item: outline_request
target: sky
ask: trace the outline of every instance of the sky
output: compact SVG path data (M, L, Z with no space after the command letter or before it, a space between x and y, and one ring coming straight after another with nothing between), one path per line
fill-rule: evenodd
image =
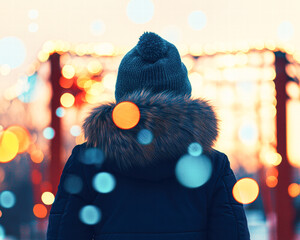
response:
M183 44L189 46L195 45L220 44L231 46L239 46L243 44L250 44L271 42L288 44L296 49L300 50L300 31L297 25L300 21L299 9L300 4L299 0L288 0L284 1L274 0L225 0L219 1L183 0L90 0L84 1L80 0L10 0L6 1L0 0L0 94L6 88L12 85L25 73L27 68L36 58L44 43L49 40L63 40L71 43L108 42L129 51L137 42L140 35L145 31L153 31L159 34L176 45Z

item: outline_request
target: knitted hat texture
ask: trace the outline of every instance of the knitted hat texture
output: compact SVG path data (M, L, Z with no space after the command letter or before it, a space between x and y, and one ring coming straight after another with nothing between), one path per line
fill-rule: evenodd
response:
M122 60L119 67L115 91L115 96L117 101L125 95L137 90L143 90L141 89L149 90L154 93L157 93L165 91L169 91L177 95L191 95L191 85L189 81L186 67L182 62L178 50L174 45L152 32L145 32L139 39L138 44L125 55Z

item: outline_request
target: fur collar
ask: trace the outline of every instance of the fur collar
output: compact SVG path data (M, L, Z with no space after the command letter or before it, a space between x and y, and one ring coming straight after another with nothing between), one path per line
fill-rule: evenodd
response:
M160 162L177 161L183 154L187 153L187 149L190 143L195 142L200 143L205 153L212 149L213 144L217 137L218 133L217 120L214 112L207 101L199 99L192 99L186 96L175 96L171 93L165 92L157 94L152 94L148 91L137 91L129 95L123 97L120 101L130 101L136 104L139 108L141 116L138 125L131 129L127 130L120 129L113 123L112 116L112 112L117 103L111 102L94 108L84 122L83 128L88 147L96 147L101 149L105 155L105 161L120 169L127 169L152 165L156 165ZM154 137L152 143L145 145L140 144L137 140L137 134L142 129L147 129L151 131Z

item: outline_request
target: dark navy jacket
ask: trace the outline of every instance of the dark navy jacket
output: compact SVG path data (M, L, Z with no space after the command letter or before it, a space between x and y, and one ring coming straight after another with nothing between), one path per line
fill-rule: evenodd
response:
M139 108L141 117L137 126L129 130L123 130L116 127L112 120L112 113L115 103L106 104L94 109L85 122L83 126L87 142L74 148L64 168L55 200L50 213L47 240L103 240L107 239L120 240L246 240L250 239L245 215L242 204L235 201L232 195L232 189L236 181L226 155L213 149L212 146L217 136L217 121L214 113L210 106L205 101L186 97L173 96L167 93L152 95L148 92L138 92L120 99L135 103ZM212 165L213 171L208 181L202 186L195 188L187 188L180 184L175 175L175 167L178 160L182 155L187 154L187 148L191 142L199 142L203 148L203 154L208 157ZM100 172L110 172L116 180L115 188L110 193L100 193L94 189L93 180L95 175ZM101 212L101 220L95 224L91 225L83 223L79 217L81 209L87 205L96 206ZM104 154L104 162L86 162L82 160L87 150L93 148L100 149ZM145 128L151 131L154 136L153 141L147 145L140 144L137 140L137 134L140 130ZM81 189L72 193L66 190L66 182L69 176L75 176L81 179ZM79 184L75 180L74 185Z

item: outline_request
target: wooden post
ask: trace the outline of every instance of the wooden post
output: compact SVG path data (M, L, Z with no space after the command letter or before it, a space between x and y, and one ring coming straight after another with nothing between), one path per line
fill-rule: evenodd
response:
M61 76L60 59L60 55L57 53L55 53L50 56L51 71L50 78L52 90L51 109L51 127L54 129L55 133L54 137L51 141L50 148L50 154L51 154L50 158L49 173L50 181L52 185L53 189L53 193L56 194L57 189L59 182L60 176L62 171L61 152L62 143L61 134L61 120L56 114L56 110L60 105L61 89L59 85L59 80Z
M274 81L275 83L277 106L276 104L277 115L276 113L277 145L277 152L282 156L282 161L278 168L279 175L278 176L278 183L275 189L276 203L277 231L277 240L294 240L294 212L292 200L288 193L288 187L291 183L292 173L292 168L287 159L287 136L286 115L287 117L286 109L286 105L288 97L286 93L286 84L289 79L286 73L285 69L288 62L285 53L281 52L275 52L275 59L276 77Z

